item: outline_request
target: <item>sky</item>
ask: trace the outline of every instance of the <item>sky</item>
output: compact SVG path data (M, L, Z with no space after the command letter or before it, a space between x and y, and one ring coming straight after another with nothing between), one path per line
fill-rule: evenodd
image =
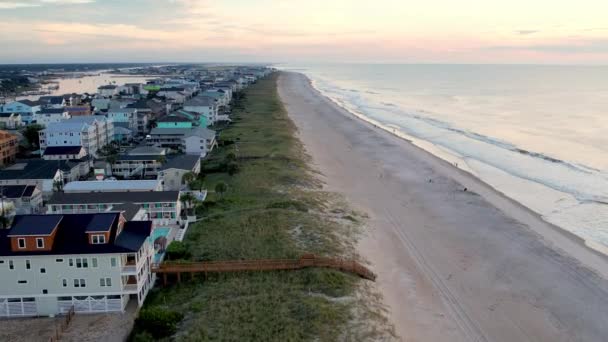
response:
M0 63L125 62L254 62L299 63L349 62L358 63L519 63L542 64L608 64L608 1L602 0L289 0L0 0Z

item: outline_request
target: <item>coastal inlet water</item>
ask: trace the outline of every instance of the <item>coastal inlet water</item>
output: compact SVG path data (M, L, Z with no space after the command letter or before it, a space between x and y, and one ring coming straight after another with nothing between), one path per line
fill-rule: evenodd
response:
M73 74L65 74L64 77L52 80L58 82L58 89L51 90L51 95L60 95L74 93L96 93L99 86L111 84L119 85L123 85L127 83L146 83L147 80L154 78L155 77L138 76L120 75L101 72L99 74L89 75L81 77L74 77ZM17 99L24 99L37 100L41 95L35 95L33 96L28 96L20 97Z
M608 67L600 66L456 65L341 65L288 66L283 68L305 73L319 91L354 114L373 122L394 133L411 139L414 143L478 177L506 195L540 214L544 219L585 239L589 245L604 252L608 252Z

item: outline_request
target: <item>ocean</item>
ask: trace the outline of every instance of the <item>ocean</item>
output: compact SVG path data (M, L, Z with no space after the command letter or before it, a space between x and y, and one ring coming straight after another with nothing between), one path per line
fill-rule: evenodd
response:
M290 65L279 68L305 73L320 92L351 112L413 142L428 151L473 174L507 196L541 215L545 220L581 237L592 247L608 254L608 66L464 65L385 65L345 64L319 65Z

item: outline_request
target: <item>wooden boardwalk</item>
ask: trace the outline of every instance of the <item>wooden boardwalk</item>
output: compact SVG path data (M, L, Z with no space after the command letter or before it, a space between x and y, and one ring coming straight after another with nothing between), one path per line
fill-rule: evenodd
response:
M357 275L362 278L374 281L376 279L376 275L366 267L353 260L348 260L333 258L328 258L318 257L311 254L307 254L297 259L272 259L229 261L197 262L164 262L160 264L153 264L152 268L152 272L163 275L163 281L166 286L167 282L167 274L176 274L178 283L180 282L182 273L190 273L191 277L198 273L215 273L257 271L294 270L313 267L334 269L340 271Z

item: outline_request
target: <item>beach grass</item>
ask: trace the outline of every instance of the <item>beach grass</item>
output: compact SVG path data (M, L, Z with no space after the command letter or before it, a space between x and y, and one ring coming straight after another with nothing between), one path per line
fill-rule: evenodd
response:
M196 210L204 219L190 227L184 241L192 260L231 260L277 258L296 258L305 253L313 253L325 256L352 256L354 238L359 228L360 216L330 194L321 191L320 185L308 163L308 158L296 136L296 129L277 95L277 73L249 87L233 109L233 123L220 132L220 146L204 161L205 186L210 192L207 202ZM171 286L151 290L144 307L163 307L185 315L173 339L189 341L215 340L220 341L335 341L353 335L348 326L353 320L353 305L358 305L355 292L361 280L351 275L325 269L307 269L303 270L259 273L211 274L204 279L200 276ZM221 171L221 166L231 152L235 155L239 170L234 176ZM213 192L217 184L224 182L228 190L222 194Z

